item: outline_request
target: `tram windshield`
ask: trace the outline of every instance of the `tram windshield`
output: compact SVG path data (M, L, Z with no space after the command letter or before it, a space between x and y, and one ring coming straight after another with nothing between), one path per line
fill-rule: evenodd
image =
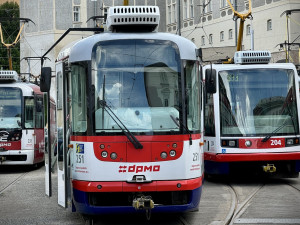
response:
M245 69L241 70L228 70L219 72L219 87L221 135L224 136L261 136L273 133L272 136L281 135L290 135L299 133L298 122L296 98L296 93L294 77L295 76L293 70L281 69Z
M6 129L21 128L21 105L22 93L20 89L12 87L1 87L0 90L0 129Z
M121 132L121 129L116 121L118 119L132 132L142 133L153 132L169 132L178 133L180 129L171 117L181 119L182 115L181 112L182 104L180 99L182 95L181 86L181 64L179 52L177 45L170 41L148 40L118 40L114 41L106 41L98 43L93 49L92 72L92 82L95 88L95 110L94 114L95 120L94 128L96 133L111 132ZM186 70L186 92L190 92L190 104L196 102L192 99L199 99L199 94L195 95L197 90L192 91L193 85L197 76L197 67L195 61L187 61ZM199 112L191 110L187 116L190 120L188 124L190 130L199 130ZM113 112L114 116L110 116L105 110L101 103L103 100Z

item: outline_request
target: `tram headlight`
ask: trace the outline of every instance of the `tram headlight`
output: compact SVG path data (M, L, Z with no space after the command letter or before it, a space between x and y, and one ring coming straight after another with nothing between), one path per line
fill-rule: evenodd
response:
M171 150L169 153L171 157L175 157L176 155L176 151L175 150Z
M246 147L250 147L252 144L253 143L249 140L248 139L245 143L245 144Z
M111 158L111 159L115 160L117 157L117 155L114 151L113 154L112 152L110 156Z
M166 152L162 152L161 155L162 160L163 159L167 158L167 153Z
M109 155L108 154L107 151L102 151L101 154L102 157L105 158Z
M292 139L287 139L286 142L287 145L293 145L294 144L294 140Z
M231 139L228 143L229 146L231 147L235 147L236 145L236 141L232 140Z
M176 142L175 144L174 142L172 145L173 148L176 148L177 146Z

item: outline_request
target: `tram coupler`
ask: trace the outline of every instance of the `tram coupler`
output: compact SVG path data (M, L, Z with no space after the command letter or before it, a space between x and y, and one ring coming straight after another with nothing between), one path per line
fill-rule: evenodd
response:
M1 164L2 162L6 161L6 157L2 156L1 155L0 160Z
M276 168L274 164L268 164L265 166L263 166L263 171L267 173L272 173L276 172Z
M151 197L152 196L141 196L134 199L132 205L136 210L145 210L146 214L147 221L148 220L150 220L151 214L151 209L155 208L154 207L154 202Z
M152 196L142 196L137 198L136 197L133 201L133 205L132 203L133 207L137 210L141 210L152 209L154 208L154 203L151 197Z

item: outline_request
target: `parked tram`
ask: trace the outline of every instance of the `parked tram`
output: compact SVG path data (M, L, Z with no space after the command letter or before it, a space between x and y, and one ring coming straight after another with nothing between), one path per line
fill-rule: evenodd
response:
M206 82L205 113L205 170L207 174L215 174L246 173L255 174L266 173L271 176L290 177L298 177L300 169L299 122L299 91L298 75L295 66L290 63L269 63L271 56L269 51L240 51L235 54L234 64L215 64L204 66L203 73Z
M150 6L110 7L107 22L108 29L112 32L99 33L79 41L69 49L61 53L56 65L58 97L57 102L58 130L62 131L58 140L62 140L62 154L65 162L59 161L59 204L67 208L67 184L71 183L71 200L73 210L85 214L144 212L149 216L151 212L180 212L197 209L200 199L203 179L202 120L201 100L202 86L199 71L199 61L196 55L196 46L191 41L179 36L155 31L159 22L159 8ZM66 156L70 156L70 163L66 164ZM70 165L70 175L66 173Z
M39 86L26 82L21 82L16 71L0 71L0 165L34 165L44 162L44 149L45 145L44 136L45 135L44 128L44 98L43 94L40 90ZM55 105L52 101L52 113L55 112ZM54 137L54 132L51 132L52 136Z

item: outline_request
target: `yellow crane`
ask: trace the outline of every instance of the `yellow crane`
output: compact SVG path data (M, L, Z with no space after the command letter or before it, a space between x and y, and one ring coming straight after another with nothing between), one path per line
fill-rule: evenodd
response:
M239 18L240 20L238 36L237 45L237 51L241 51L242 50L243 32L244 28L244 24L246 19L251 17L252 16L251 5L251 0L249 0L249 8L247 13L243 14L240 13L235 10L230 1L231 0L227 0L227 2L230 7L234 13L234 17L237 19ZM224 63L233 63L233 59L231 57L229 60Z
M1 42L7 49L9 64L9 70L12 70L12 60L11 51L11 47L13 47L18 43L20 39L20 35L24 27L25 23L29 22L30 20L33 24L34 23L33 21L27 18L19 18L19 19L22 23L21 27L14 42L12 43L6 43L4 42L2 29L1 22L0 25L0 32Z

